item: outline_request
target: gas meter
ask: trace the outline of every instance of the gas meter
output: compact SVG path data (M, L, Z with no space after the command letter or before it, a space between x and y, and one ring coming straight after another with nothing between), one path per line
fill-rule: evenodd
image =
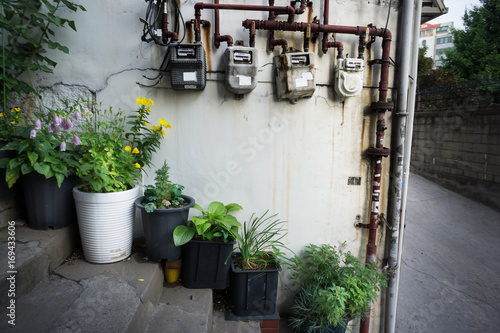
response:
M258 69L256 48L252 47L236 46L230 46L225 50L226 66L226 75L225 82L228 90L237 94L243 94L251 92L257 86L257 75Z
M205 88L206 82L206 60L205 51L201 43L187 44L179 44L178 43L168 45L167 53L163 62L160 68L163 71L169 71L171 75L171 85L173 89L184 89L201 90Z
M346 97L350 97L355 96L360 93L363 87L363 77L364 63L363 59L353 58L348 58L344 59L337 59L337 66L335 70L335 91L340 95Z
M274 62L276 69L276 83L278 100L290 99L295 100L301 98L311 97L314 93L315 89L314 68L314 60L313 53L309 52L295 52L278 55L274 57Z

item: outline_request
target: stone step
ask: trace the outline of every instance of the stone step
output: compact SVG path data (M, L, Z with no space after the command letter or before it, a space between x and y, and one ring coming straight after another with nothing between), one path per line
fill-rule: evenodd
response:
M56 269L50 279L39 284L28 294L16 300L16 326L10 325L7 320L0 321L0 332L7 332L8 328L16 332L121 332L143 332L158 303L163 287L163 275L160 265L144 260L145 255L143 251L135 251L130 258L121 262L110 264L91 264L81 259L67 262ZM4 306L0 311L0 318L6 318L9 310Z
M60 265L79 245L78 229L76 224L68 227L56 230L47 230L43 231L30 229L22 223L17 223L16 225L3 227L0 231L0 295L7 295L10 288L10 282L7 277L15 275L15 296L19 297L26 294L42 281L47 281L52 271ZM16 258L9 258L8 254L9 250L13 250ZM13 244L8 242L15 238L15 248L10 247Z

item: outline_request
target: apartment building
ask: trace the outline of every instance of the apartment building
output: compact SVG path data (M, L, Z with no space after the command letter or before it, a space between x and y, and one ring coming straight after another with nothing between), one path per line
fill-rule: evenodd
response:
M438 67L442 66L442 59L445 58L445 50L448 49L453 48L453 37L451 31L453 27L453 22L447 22L449 23L433 24L422 24L420 27L420 32L419 47L427 46L426 56L432 58L434 61L434 67Z

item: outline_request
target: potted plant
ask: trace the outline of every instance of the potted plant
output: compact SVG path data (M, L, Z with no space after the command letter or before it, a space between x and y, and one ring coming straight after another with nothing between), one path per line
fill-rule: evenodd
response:
M195 200L191 197L182 194L183 186L171 182L169 178L169 167L166 161L160 169L156 170L155 185L146 185L144 195L135 201L135 205L141 212L145 238L148 259L157 262L164 260L170 263L181 259L181 248L174 245L173 238L173 231L178 226L187 224L189 209L195 204Z
M345 249L345 242L338 247L327 244L317 245L311 244L306 247L305 253L301 256L296 256L291 262L291 279L301 286L300 290L295 298L290 319L290 326L294 332L311 332L342 333L346 331L347 325L350 320L364 317L368 312L368 305L377 299L378 291L387 284L387 274L371 263L365 265L357 258Z
M28 124L17 128L17 136L1 150L14 152L13 156L1 159L0 166L6 169L5 179L10 189L21 176L22 178L29 226L34 229L43 230L50 228L57 229L65 227L76 221L74 202L71 197L71 190L76 184L77 178L73 173L79 158L77 147L80 141L77 133L74 129L74 124L82 116L69 110L58 109L45 112L35 113L36 118Z
M276 302L278 290L278 281L281 264L286 258L282 250L287 248L282 241L287 233L284 228L286 222L279 219L276 214L267 216L267 211L259 217L252 215L250 219L244 223L242 232L238 239L238 252L232 254L230 284L230 292L233 313L237 316L244 317L273 315L276 311Z
M76 205L79 228L82 241L84 256L88 261L95 263L109 263L123 260L131 254L134 213L134 203L139 194L139 188L137 184L141 179L141 171L144 166L150 166L152 153L160 146L161 139L165 133L164 127L171 128L170 124L161 118L159 126L154 125L148 128L147 117L153 104L152 100L141 97L136 100L140 108L127 118L120 110L104 109L94 102L79 102L77 108L85 115L81 138L81 156L75 172L82 182L80 186L73 188L73 194ZM131 125L130 132L125 132L127 119L129 119L127 124Z
M242 224L233 216L229 214L242 208L239 204L233 203L226 205L220 202L215 201L210 203L206 211L199 205L195 203L194 208L199 210L203 215L194 217L189 221L187 225L181 225L175 228L173 236L175 245L180 246L186 244L183 255L182 276L182 282L185 287L190 288L201 288L224 289L228 286L229 267L229 263L228 259L232 251L235 241L238 236L238 229Z

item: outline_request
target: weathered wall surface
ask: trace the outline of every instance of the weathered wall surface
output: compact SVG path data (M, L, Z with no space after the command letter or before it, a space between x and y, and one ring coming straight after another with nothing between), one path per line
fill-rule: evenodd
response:
M500 109L497 105L489 107L473 107L450 110L422 112L416 112L413 139L411 170L461 194L500 210Z
M298 253L308 244L348 242L350 251L365 260L368 230L353 227L356 222L369 223L372 169L366 149L375 144L376 116L368 106L378 99L379 65L366 67L363 77L363 90L357 97L342 98L335 94L333 84L336 53L331 49L324 55L318 41L310 46L314 56L317 88L312 98L300 100L295 104L277 101L274 80L273 56L282 52L278 46L273 53L267 50L267 31L257 31L256 44L259 67L257 88L240 100L224 88L224 69L223 56L226 44L217 49L213 45L213 10L202 10L202 19L210 21L212 28L202 30L203 45L207 53L207 85L203 91L176 91L170 88L169 75L165 74L159 85L152 88L141 86L153 83L142 76L156 77L166 51L163 47L141 41L143 25L139 20L147 10L144 1L121 0L117 1L80 1L88 10L74 16L78 32L63 30L57 32L62 44L69 45L70 55L57 55L58 63L54 75L36 74L32 81L48 91L60 85L91 95L100 103L129 112L136 109L136 98L142 96L153 99L155 103L150 120L155 123L162 117L173 124L153 162L158 167L166 160L171 167L171 180L186 186L185 193L192 196L203 206L214 200L240 203L245 210L237 216L242 222L254 212L260 214L269 209L288 222L287 246ZM366 26L371 23L378 27L385 27L390 1L356 1L330 0L330 25ZM244 19L267 19L268 13L226 11L220 10L221 34L229 34L248 45L248 31L241 27ZM345 44L344 56L357 57L359 38L355 36L336 34L336 40ZM296 17L296 21L304 22L323 17L323 1L314 0L303 15ZM393 1L388 27L394 34L390 57L396 61L397 1ZM389 166L389 159L384 159L380 212L386 212ZM275 38L286 38L290 46L302 49L303 33L276 32ZM365 61L381 58L381 39L377 38L371 49L365 52ZM193 19L195 0L181 1L181 11L186 21ZM390 117L388 113L385 147L390 147ZM388 97L392 97L394 68L391 66ZM371 326L378 327L378 309L374 306ZM145 185L153 183L154 169L144 176ZM379 236L379 264L383 253L383 237ZM290 1L276 0L274 5L287 6ZM281 302L290 303L289 296L283 291ZM258 0L250 4L267 5L267 0ZM192 42L192 33L187 32L185 42ZM360 182L347 182L351 177L360 178Z

